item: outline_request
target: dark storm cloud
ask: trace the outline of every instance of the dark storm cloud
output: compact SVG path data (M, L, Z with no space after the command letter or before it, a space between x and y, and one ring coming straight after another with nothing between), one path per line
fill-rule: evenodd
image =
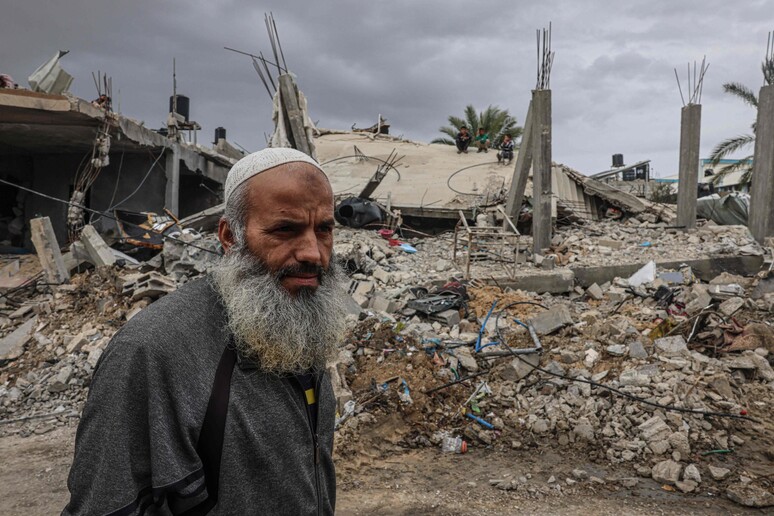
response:
M0 69L24 84L28 74L60 48L72 50L61 64L76 78L72 93L88 99L96 94L89 74L99 69L113 76L114 96L120 95L122 112L155 128L163 124L171 91L172 57L177 59L178 91L191 97L191 115L205 127L199 141L209 141L216 126L227 126L229 138L254 151L264 146L264 134L271 132L271 104L247 57L224 51L223 45L270 55L263 18L264 12L274 12L286 58L310 104L311 115L321 126L342 129L373 124L380 113L391 121L394 133L426 142L436 137L448 114L461 115L466 103L482 109L491 104L509 109L522 124L535 80L535 30L553 21L556 58L552 80L555 159L589 174L607 167L612 153L623 152L628 162L651 158L659 174L676 172L681 102L672 70L706 54L711 66L704 88L702 156L706 156L718 140L747 131L755 112L721 92L723 82L739 81L757 90L761 83L760 66L770 19L770 1L752 1L742 4L716 0L674 2L665 0L530 3L427 1L254 2L245 0L223 1L46 2L29 0L4 6L2 20L3 48Z

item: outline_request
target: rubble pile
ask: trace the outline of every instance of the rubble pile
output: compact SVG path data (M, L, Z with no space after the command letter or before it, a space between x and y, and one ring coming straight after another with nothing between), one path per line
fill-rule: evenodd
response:
M656 225L630 218L623 223L614 221L598 222L586 227L568 226L559 226L552 240L552 253L557 256L556 264L576 266L593 266L614 265L652 260L665 261L682 261L703 258L709 256L762 256L765 250L754 240L745 226L723 226L708 222L694 231L688 232L661 224Z
M45 433L55 427L77 420L86 397L92 373L106 345L123 324L156 299L173 291L190 279L207 271L218 259L219 243L215 235L201 235L190 230L186 230L165 242L163 251L147 262L133 264L122 260L114 266L93 268L74 274L70 283L55 286L33 281L28 288L22 288L0 299L0 421L0 436L9 433L24 435ZM30 275L33 280L40 276Z
M773 460L774 352L774 275L763 272L752 278L723 273L707 284L698 280L689 266L666 271L651 261L635 274L561 295L540 294L464 280L453 260L450 235L398 240L393 233L338 228L334 252L350 275L350 330L329 370L338 404L336 453L343 457L384 455L416 447L448 448L463 441L469 449L528 450L546 446L583 454L585 459L627 470L620 485L632 487L644 476L680 492L726 492L729 498L748 505L769 503L772 482L765 472ZM145 306L216 264L219 248L216 236L184 230L153 259L135 264L123 260L73 275L69 285L39 285L10 291L0 302L0 435L41 433L77 421L93 370L110 337ZM629 223L605 223L557 231L553 251L577 258L556 263L617 263L639 252L635 259L717 255L764 254L746 232L734 227L705 226L701 231L681 233L635 225ZM490 482L497 489L528 489L519 479L504 475ZM492 263L476 262L473 277L493 277ZM563 480L563 485L606 480L580 474Z
M634 275L559 296L468 285L461 302L440 313L454 312L453 316L415 310L416 303L456 286L451 270L443 274L431 268L438 255L412 262L418 255L379 255L380 240L361 237L357 245L347 242L349 257L360 257L357 281L370 283L368 290L355 288L353 295L368 314L344 345L338 367L349 388L339 389L341 418L336 450L345 455L386 446L440 446L446 436L461 436L470 447L490 447L501 450L553 446L583 451L590 460L630 468L629 485L644 476L686 493L701 489L718 490L724 482L731 492L768 486L766 476L748 471L742 460L725 458L751 444L771 450L774 432L769 415L774 405L774 330L770 323L774 309L774 277L749 278L723 273L709 283L700 283L687 265L677 270L659 270L653 262ZM711 239L697 243L719 250L725 245L737 255L740 245L762 253L745 233L726 228L720 243ZM379 277L377 266L405 280L420 275L426 288L396 287ZM532 347L526 321L538 332L544 353L514 356L502 342L515 349ZM499 489L517 489L521 484L514 479L504 479ZM496 317L501 308L520 302ZM414 266L404 277L406 263ZM764 453L763 463L773 459Z

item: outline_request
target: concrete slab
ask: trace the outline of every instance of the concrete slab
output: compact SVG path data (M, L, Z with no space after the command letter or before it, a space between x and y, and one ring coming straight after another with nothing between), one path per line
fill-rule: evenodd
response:
M742 275L749 275L754 274L760 270L763 264L763 256L724 256L722 257L710 257L694 260L657 262L657 269L678 269L682 263L691 267L695 275L703 281L708 281L723 272L727 272ZM577 267L572 269L577 283L586 289L594 283L602 284L617 277L628 278L648 262L644 261L639 263L606 266L584 267Z
M23 354L25 345L32 336L37 324L37 317L33 317L18 327L11 333L0 340L0 363L16 359Z
M514 278L480 278L490 285L497 285L503 288L508 287L529 292L558 294L570 292L574 288L575 276L572 270L568 269L558 269L550 271L543 271L522 275L518 275Z

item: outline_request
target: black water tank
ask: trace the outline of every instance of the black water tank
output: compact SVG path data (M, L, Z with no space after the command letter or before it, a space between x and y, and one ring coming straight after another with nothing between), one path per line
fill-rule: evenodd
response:
M190 107L190 99L186 96L177 94L177 105L176 112L184 117L186 122L189 121ZM169 112L173 112L174 102L174 96L170 96L169 105Z
M612 155L612 166L615 167L623 167L624 165L623 155L621 154L616 154Z
M216 145L220 138L221 139L226 139L226 129L222 127L217 127L215 130L214 142Z

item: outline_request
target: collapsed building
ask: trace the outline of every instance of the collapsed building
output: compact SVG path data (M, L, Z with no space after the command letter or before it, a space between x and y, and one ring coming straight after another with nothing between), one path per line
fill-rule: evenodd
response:
M183 217L221 202L222 185L228 171L241 153L236 154L221 143L221 151L172 139L132 119L70 95L50 94L18 89L0 89L0 178L8 182L0 184L0 241L8 240L11 247L30 247L29 220L36 216L50 217L58 241L68 242L68 205L50 198L68 200L72 199L78 173L91 165L91 159L105 159L99 165L99 173L82 198L83 205L92 210L111 213L117 208L128 211L164 213L165 207L176 217ZM94 221L98 229L109 237L119 237L115 222L105 217L94 217L87 213L86 218ZM92 156L101 134L104 151L104 158ZM35 195L13 185L18 185L48 196Z
M278 137L305 143L326 171L337 199L337 233L335 251L348 273L348 334L329 368L338 404L336 452L347 469L363 449L384 456L416 448L463 451L447 445L462 439L472 449L526 454L549 447L586 454L582 460L618 470L604 479L581 469L557 472L541 486L500 471L491 471L490 488L528 496L562 496L577 485L634 487L640 482L653 482L687 494L702 489L752 507L774 505L770 477L771 455L757 455L757 442L772 443L774 333L769 322L774 309L774 254L753 239L746 227L703 223L692 232L673 227L674 211L556 163L550 164L550 241L536 253L528 229L534 213L533 177L527 177L523 198L508 212L508 194L515 188L513 168L498 165L489 153L456 156L448 147L405 141L380 131L346 132L323 130L310 126L301 101L292 106L294 83L274 96ZM112 335L146 306L216 265L221 250L214 229L223 209L218 188L232 159L194 145L174 141L118 116L111 151L122 150L137 180L163 158L167 173L142 182L142 199L132 197L130 188L114 196L136 211L169 208L179 218L176 236L160 235L162 251L146 260L119 260L90 224L80 234L86 253L71 280L54 281L59 243L67 240L67 209L24 196L22 217L48 216L55 229L38 248L40 257L5 257L0 274L0 433L31 436L74 424L86 398L91 375ZM30 189L60 198L72 198L66 181L53 181L58 158L76 172L78 156L92 149L95 129L106 119L103 109L73 98L25 93L1 114L39 118L31 138L23 121L0 124L1 147L17 166L0 178L27 171ZM107 193L119 189L120 156L111 155L85 202L101 212L112 206ZM61 120L62 130L46 126L45 120Z

